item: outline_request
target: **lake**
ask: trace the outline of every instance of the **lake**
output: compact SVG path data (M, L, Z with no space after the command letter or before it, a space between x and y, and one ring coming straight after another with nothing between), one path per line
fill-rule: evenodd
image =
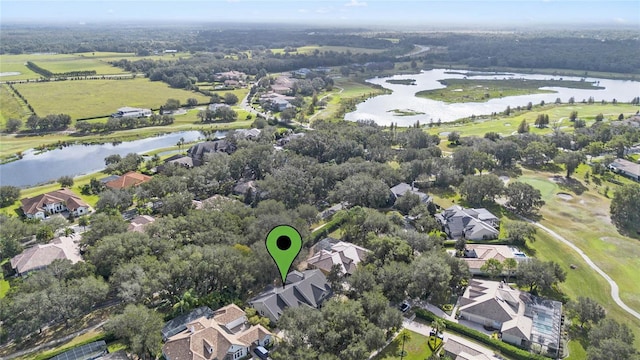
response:
M417 121L423 124L428 124L432 119L435 123L439 119L443 122L448 122L473 115L488 115L494 112L503 112L508 105L513 108L519 106L526 106L529 101L537 105L543 100L547 103L553 103L558 97L565 103L573 96L577 103L592 96L597 103L604 99L609 102L614 98L622 102L629 102L635 97L640 95L640 82L636 81L615 80L585 77L585 81L596 82L605 89L577 89L557 87L543 87L557 92L549 93L505 97L492 99L486 102L478 103L473 102L448 104L443 102L430 99L415 97L417 91L445 88L438 80L449 78L464 78L463 74L445 74L446 69L433 69L416 74L398 75L390 77L369 79L367 82L380 85L394 93L377 96L357 105L356 110L345 115L345 119L350 121L367 120L374 120L377 124L389 126L392 122L402 126L411 126ZM575 77L513 73L497 75L486 73L488 75L468 77L471 79L491 79L520 78L541 80L552 79L575 80L580 81L581 77ZM398 116L388 111L395 109L406 110L425 113L420 115ZM408 79L416 79L416 85L389 84L385 81L391 79L397 80Z
M0 184L22 187L29 187L53 181L65 175L76 176L97 172L105 168L104 159L110 155L117 154L124 156L129 153L144 153L157 149L176 145L180 138L184 138L185 142L190 142L205 138L199 131L185 131L132 141L123 142L115 145L111 143L92 145L75 145L36 154L33 150L26 151L23 159L0 165ZM219 131L214 134L215 137L224 137L227 131Z

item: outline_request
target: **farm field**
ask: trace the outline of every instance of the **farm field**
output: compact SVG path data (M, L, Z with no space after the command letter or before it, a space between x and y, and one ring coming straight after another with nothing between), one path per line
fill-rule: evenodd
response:
M95 70L98 75L117 74L127 73L122 69L108 64L106 60L87 58L79 55L69 54L32 54L10 55L4 54L0 56L0 72L19 72L20 75L2 76L0 80L5 81L10 81L42 78L41 75L34 72L29 69L25 65L27 61L31 61L41 67L55 73L60 73L74 71L86 71Z
M628 104L581 104L550 104L543 107L535 106L529 111L518 112L509 116L500 115L492 120L481 116L478 120L465 123L458 122L450 123L443 123L442 125L432 127L427 130L430 134L441 134L446 140L446 134L455 131L461 134L461 136L477 136L481 137L488 132L496 132L503 136L513 135L517 130L518 126L523 119L526 120L530 127L530 133L543 135L552 132L552 126L555 122L560 121L561 129L567 131L574 131L568 118L572 111L578 111L578 118L585 120L588 128L595 120L595 116L601 113L604 115L605 120L616 120L621 112L625 117L635 114L640 108L639 106ZM549 115L550 121L549 127L539 129L533 125L538 114L545 114Z
M0 128L4 129L6 125L6 121L11 118L23 120L23 123L30 114L28 110L16 96L14 96L13 91L5 84L0 84Z
M167 99L172 98L178 99L182 103L186 103L188 98L195 98L200 102L209 102L209 98L201 94L184 90L171 88L165 82L152 82L144 78L121 80L91 80L59 81L21 84L13 85L30 103L38 115L65 113L70 115L73 119L97 116L107 116L116 111L119 107L126 106L150 108L158 108L165 103Z
M323 46L311 45L313 46L308 46L296 47L297 51L290 52L290 54L307 54L312 53L316 50L323 52L333 51L334 52L344 52L349 51L353 53L371 54L380 53L386 50L384 49L376 49L362 48L343 46ZM275 48L270 50L275 54L284 54L284 48Z

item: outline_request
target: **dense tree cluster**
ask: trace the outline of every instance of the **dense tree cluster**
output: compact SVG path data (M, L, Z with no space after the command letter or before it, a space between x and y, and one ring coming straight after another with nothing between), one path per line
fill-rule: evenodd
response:
M34 114L30 116L26 121L25 125L30 129L34 131L42 131L63 130L67 128L71 123L71 116L64 114L51 114L44 117L40 117Z

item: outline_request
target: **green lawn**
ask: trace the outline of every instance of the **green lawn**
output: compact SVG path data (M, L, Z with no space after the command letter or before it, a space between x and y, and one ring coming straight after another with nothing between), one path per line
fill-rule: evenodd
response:
M599 194L593 184L585 184L587 189L579 195L567 188L562 187L549 180L551 173L539 172L523 169L523 175L517 179L532 185L540 190L546 203L540 212L543 218L540 222L574 243L582 250L619 285L621 298L629 306L635 309L640 309L640 286L637 282L637 270L640 266L640 248L638 240L620 235L609 221L608 211L610 200ZM591 297L607 309L607 315L620 322L627 323L634 331L636 342L640 346L640 321L630 316L615 304L610 296L610 287L602 277L589 267L577 253L539 229L535 241L530 246L535 252L535 256L546 261L552 260L561 265L567 272L567 279L565 283L560 284L560 290L570 298L575 299L579 296ZM571 200L564 200L557 196L560 191L574 196ZM579 180L587 167L583 165L575 178ZM577 265L577 269L570 269L571 264ZM616 185L608 183L613 190Z
M152 108L158 108L165 103L167 99L172 98L178 99L182 103L186 103L187 98L196 98L199 102L208 103L209 98L199 93L178 89L171 88L163 82L152 82L144 78L122 80L86 80L47 82L22 84L14 85L17 90L26 98L33 107L38 115L65 113L70 115L73 119L96 116L109 115L121 107L126 106Z
M10 289L10 285L8 281L4 279L3 271L0 270L0 299L4 298L9 290ZM0 261L0 266L1 266L8 262L10 258L7 258L2 261Z
M428 337L412 331L406 330L410 334L410 338L405 341L404 348L407 353L403 358L403 360L423 360L428 358L432 353L427 343ZM402 349L402 343L403 341L399 335L379 354L373 359L378 360L391 360L400 359L400 353Z
M568 118L572 111L577 111L579 118L586 120L586 125L589 126L595 121L595 116L602 112L606 120L612 120L617 119L620 113L629 116L635 114L640 108L640 107L628 104L609 104L605 105L597 104L581 104L568 104L554 105L556 104L545 105L544 107L534 106L531 111L524 111L518 112L509 116L500 115L493 119L485 116L479 117L476 121L464 123L444 123L440 126L435 126L427 129L428 133L435 134L447 133L455 131L458 132L463 136L478 136L482 137L486 132L496 132L503 136L513 135L517 130L518 126L523 119L529 124L531 133L538 134L545 134L553 132L551 126L559 121L562 130L572 132L573 128ZM539 129L534 126L535 120L539 114L545 114L549 115L550 121L550 127ZM442 139L446 139L446 135L442 135Z

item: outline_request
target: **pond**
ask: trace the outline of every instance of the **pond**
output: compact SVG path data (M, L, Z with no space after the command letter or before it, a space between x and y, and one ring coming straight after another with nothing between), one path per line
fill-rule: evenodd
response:
M92 145L74 145L40 153L36 153L32 150L25 152L24 157L20 160L0 165L0 184L22 187L29 187L53 181L65 175L75 176L97 172L105 168L104 159L110 155L117 154L124 156L129 153L143 153L162 148L176 145L180 138L184 138L185 142L190 142L205 138L199 131L184 131L116 144L109 143ZM215 137L225 137L226 131L219 131L214 134Z
M597 103L604 99L609 102L613 99L624 102L629 102L635 97L640 95L640 82L636 81L616 80L593 78L585 78L585 81L594 82L605 89L578 89L559 87L547 87L541 88L556 91L552 93L512 96L492 99L486 102L447 103L430 99L415 97L417 91L445 88L437 81L442 79L453 78L461 79L466 77L462 74L446 74L446 69L433 69L416 74L400 75L384 78L375 78L366 80L371 83L380 85L393 91L393 93L377 96L357 105L356 110L345 115L345 119L350 121L367 120L374 120L377 124L389 126L392 122L402 126L412 126L417 120L424 125L432 121L448 122L473 115L488 115L494 112L503 112L508 105L513 108L519 106L526 106L529 101L537 105L543 100L547 103L552 103L559 97L564 104L573 96L577 103L592 96ZM507 78L545 80L556 79L581 81L580 77L575 77L512 73L499 75L486 72L486 75L467 77L471 79L503 79ZM416 79L416 85L391 84L386 81L390 79L396 80L409 79ZM412 112L416 115L400 114L393 109L404 109Z

